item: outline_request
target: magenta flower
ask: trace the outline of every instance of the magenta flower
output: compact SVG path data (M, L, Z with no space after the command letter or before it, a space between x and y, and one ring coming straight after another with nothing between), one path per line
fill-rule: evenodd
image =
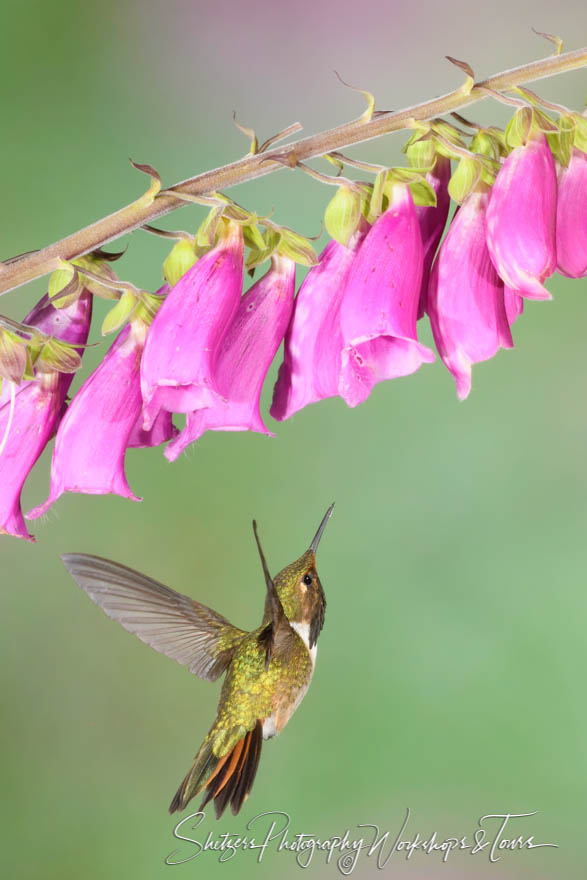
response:
M353 236L347 247L332 239L321 254L319 263L310 269L298 292L291 321L286 334L284 344L284 359L279 369L278 377L274 390L270 413L275 420L283 421L307 405L338 394L343 343L340 325L340 309L346 280L351 264L368 228L366 221Z
M584 277L587 273L587 154L574 147L568 167L562 168L559 173L556 230L557 270L570 278Z
M518 317L523 313L524 305L524 298L517 291L513 290L507 286L504 286L504 299L506 315L509 326L511 327Z
M130 445L153 445L151 433L140 436L139 432L142 404L140 385L140 363L146 330L142 323L136 322L126 326L118 335L103 360L78 391L68 409L57 433L51 469L51 483L49 497L44 503L28 513L26 518L36 518L42 514L66 491L93 494L117 494L133 500L140 500L130 489L125 475L124 462L126 449ZM156 421L153 427L158 439L168 439L161 436L169 431L169 425Z
M415 372L423 362L432 362L435 354L417 340L416 322L422 275L423 249L419 224L409 187L400 184L394 186L389 208L379 217L367 234L350 268L341 306L341 325L343 346L339 392L349 406L356 406L367 398L377 382Z
M419 299L418 318L423 317L426 312L427 293L431 268L436 252L444 231L450 207L450 198L448 187L451 175L451 166L450 159L441 155L437 155L434 169L426 175L426 180L433 188L436 194L437 202L436 206L415 206L420 228L423 246L423 266L422 279Z
M546 136L540 133L531 135L526 145L515 148L505 161L493 185L487 211L487 241L493 263L504 282L523 296L535 299L550 299L552 295L543 287L543 281L556 270L556 239L555 230L557 195L557 185L555 164Z
M295 288L295 262L286 257L275 256L267 273L255 283L241 300L238 310L222 342L214 374L215 385L222 396L211 406L188 414L184 431L166 448L165 455L170 460L175 460L187 445L199 438L206 430L219 430L230 431L249 430L271 435L261 417L259 407L261 391L266 375L287 328L293 307Z
M237 309L241 293L243 276L243 235L240 225L227 221L220 228L219 242L190 268L173 287L155 317L148 333L141 365L141 386L144 403L144 427L148 430L161 410L189 413L199 408L212 406L220 397L214 381L214 365L223 336Z
M454 217L436 258L431 275L428 300L428 312L437 349L443 361L455 378L458 397L463 400L470 393L472 364L494 357L500 346L510 349L513 345L504 297L504 286L493 265L486 242L486 215L488 196L487 191L472 191ZM517 309L516 292L510 291L510 308L513 320Z
M64 411L65 398L74 375L52 371L39 373L35 379L21 383L19 387L10 389L7 382L3 383L3 393L0 402L0 442L2 449L0 456L0 533L35 541L28 532L21 511L20 495L26 478L52 435ZM92 296L84 290L76 301L65 309L55 309L46 294L25 319L25 323L36 327L43 332L67 342L85 344L88 335L92 306Z

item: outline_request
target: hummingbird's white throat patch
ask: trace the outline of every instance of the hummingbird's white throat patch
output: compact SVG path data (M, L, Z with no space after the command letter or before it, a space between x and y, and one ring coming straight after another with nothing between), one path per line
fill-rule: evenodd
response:
M309 636L310 630L310 626L308 622L290 621L290 625L301 638L308 649L313 666L315 663L317 648L317 644L314 644L312 648L310 648Z

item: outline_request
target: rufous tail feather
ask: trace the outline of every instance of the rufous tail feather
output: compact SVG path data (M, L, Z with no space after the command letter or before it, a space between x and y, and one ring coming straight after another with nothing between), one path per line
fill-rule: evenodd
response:
M219 758L213 755L211 742L205 742L195 759L194 763L179 787L169 807L170 813L184 809L190 800L205 787L205 793L200 810L213 799L216 818L220 818L226 808L230 803L232 814L237 815L252 788L258 767L262 744L262 721L258 720L254 728L246 733L227 754Z

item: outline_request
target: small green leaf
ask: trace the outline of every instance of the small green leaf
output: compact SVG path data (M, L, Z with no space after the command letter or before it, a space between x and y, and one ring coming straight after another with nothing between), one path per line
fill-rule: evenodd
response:
M7 329L0 329L0 375L3 377L16 384L20 384L27 367L27 345L25 341Z
M74 373L81 365L81 356L74 346L50 336L45 342L37 359L37 363L49 370L67 373Z
M534 111L530 106L526 106L517 110L510 120L505 131L505 138L507 146L512 149L526 144L534 121Z
M163 277L172 288L180 279L197 261L197 257L194 247L194 243L185 239L180 239L173 247L163 264Z
M579 114L574 114L575 129L574 138L574 147L587 154L587 119Z
M141 298L138 302L135 310L133 314L133 326L137 321L141 321L147 328L151 324L153 319L167 296L143 292Z
M381 215L383 208L383 198L385 186L387 182L389 171L385 169L376 175L373 185L367 217L368 222L372 224Z
M254 250L264 250L266 245L263 236L258 227L256 221L243 226L243 232L245 243Z
M436 193L433 187L424 179L409 184L414 204L420 206L436 206L437 202Z
M246 261L246 267L247 271L251 271L266 260L269 259L278 248L282 237L280 232L268 227L263 237L264 243L264 247L261 249L252 248Z
M482 170L481 163L477 160L463 156L452 175L448 187L451 198L458 203L461 204L470 192L475 188L481 177Z
M209 213L196 232L195 241L197 247L211 247L215 244L218 225L224 210L224 206L215 206Z
M499 159L501 153L499 144L493 135L488 130L480 130L473 138L470 145L471 152L483 155L495 160Z
M437 145L432 138L419 140L407 146L405 150L409 164L414 168L427 172L433 168L436 160Z
M49 280L48 290L49 296L55 308L60 309L69 307L78 297L81 290L81 283L73 265L64 263L63 267L52 273Z
M326 228L331 237L343 245L347 246L361 219L361 194L356 190L346 185L342 185L328 204L325 213L325 222Z
M280 227L281 239L277 252L289 257L299 264L311 267L319 262L314 249L310 242L305 238L292 230L285 227Z
M558 123L559 129L558 141L559 139L559 161L566 167L570 163L575 135L575 122L572 115L564 114L560 116Z
M101 331L102 335L106 335L117 330L125 324L135 310L137 303L137 299L131 291L124 291L116 304L107 314L102 324Z

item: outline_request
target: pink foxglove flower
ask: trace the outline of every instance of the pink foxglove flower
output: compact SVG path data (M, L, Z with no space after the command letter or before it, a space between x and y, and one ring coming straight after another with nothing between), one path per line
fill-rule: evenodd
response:
M341 324L343 347L339 392L349 406L355 406L366 399L377 382L409 374L417 370L423 362L432 362L435 354L417 340L416 322L422 275L423 249L419 224L409 187L400 184L394 186L389 207L377 220L367 234L353 262L347 279L341 307Z
M486 214L488 195L487 191L472 191L454 217L434 263L429 286L428 311L436 345L441 358L455 378L459 399L467 398L471 387L471 364L493 357L500 346L509 348L513 346L504 297L504 286L492 263L486 241ZM510 306L512 318L518 307L512 291Z
M51 469L51 484L49 497L44 503L27 514L27 518L36 518L42 514L66 491L93 494L114 493L133 500L141 500L130 491L124 468L125 451L133 439L133 445L153 445L149 434L141 439L138 430L142 407L140 384L140 362L147 328L138 320L126 326L119 334L100 364L79 389L65 415L57 433ZM156 423L158 432L167 426Z
M517 291L513 290L506 285L504 288L504 298L506 315L510 328L523 312L524 306L524 298Z
M214 380L214 367L221 341L238 307L243 282L243 235L241 226L226 220L220 227L218 243L189 269L173 287L156 315L149 330L141 366L141 386L144 403L144 428L148 430L161 410L188 413L200 408L211 406L221 398Z
M20 497L25 480L53 433L63 413L66 395L74 374L51 371L38 373L35 379L23 382L19 387L8 388L10 383L4 382L0 405L0 444L2 448L0 455L0 533L12 535L33 541L33 537L28 533L21 511ZM85 344L88 335L92 306L92 296L83 290L78 299L66 308L56 310L46 294L25 320L26 324L38 327L40 331L69 343Z
M570 278L584 277L587 273L587 154L574 147L568 167L561 169L559 173L556 230L557 270Z
M211 406L188 414L184 430L166 449L165 456L174 461L187 445L199 438L207 430L219 430L230 431L249 430L271 435L260 416L259 405L261 391L266 375L287 328L293 307L295 288L295 262L286 257L275 256L267 273L255 283L241 300L238 310L222 342L214 374L216 386L223 399L219 399Z
M535 299L550 299L552 295L543 287L543 281L556 270L556 238L555 231L557 195L557 185L555 163L545 134L532 134L526 145L517 147L508 156L498 174L492 189L487 212L487 241L493 263L503 281L524 296Z
M319 263L310 269L298 292L291 321L286 334L284 344L284 358L274 390L270 414L277 420L284 420L307 405L338 394L343 343L340 325L340 309L346 280L351 264L368 228L366 221L352 237L348 247L332 239L321 254Z
M437 154L435 166L432 171L426 174L426 180L433 188L436 194L437 206L415 206L421 232L423 247L423 270L419 301L418 318L422 318L426 311L427 293L431 268L436 252L444 231L450 207L450 197L448 189L451 175L451 166L450 159Z

